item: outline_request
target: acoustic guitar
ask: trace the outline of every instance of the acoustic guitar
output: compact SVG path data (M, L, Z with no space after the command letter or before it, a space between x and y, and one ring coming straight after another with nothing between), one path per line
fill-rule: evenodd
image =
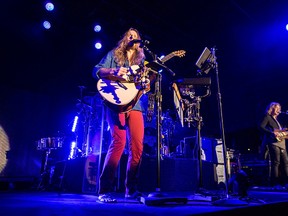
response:
M135 77L139 78L136 80L144 80L141 78L145 78L150 71L155 71L149 67L149 62L147 62L143 65L147 67L143 72L143 67L137 65L133 65L128 68L128 75L123 82L122 80L99 79L97 83L97 89L104 100L104 103L109 107L118 112L127 112L133 108L133 107L145 92L149 91L151 89L145 89L141 83L136 81ZM161 61L163 63L175 56L179 57L183 57L187 51L181 50L178 51L175 51L162 58Z

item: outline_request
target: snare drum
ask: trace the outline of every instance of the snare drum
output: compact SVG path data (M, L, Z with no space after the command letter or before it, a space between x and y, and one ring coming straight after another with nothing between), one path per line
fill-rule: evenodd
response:
M42 139L38 140L37 145L37 149L39 150L52 149L61 148L63 143L63 138L59 137L49 137L45 138L40 138Z

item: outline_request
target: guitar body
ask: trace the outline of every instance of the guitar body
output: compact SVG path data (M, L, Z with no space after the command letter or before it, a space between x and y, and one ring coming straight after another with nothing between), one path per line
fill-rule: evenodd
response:
M117 105L123 105L127 104L136 97L137 94L139 90L134 83L125 82L121 82L121 84L125 87L121 87L118 83L118 82L107 79L100 79L97 83L97 88L101 96L111 103Z
M149 72L154 70L150 68L148 64L147 67L148 69L142 72L140 66L136 65L132 65L129 69L129 76L134 77L134 80L126 79L130 81L123 81L106 79L102 79L98 80L97 85L97 89L104 100L104 102L107 106L115 111L120 112L127 112L133 108L145 91L146 92L150 91L150 85L154 78L155 80L155 74ZM182 57L186 54L184 50L180 50L171 53L165 57L161 60L163 63L175 56ZM145 80L149 81L147 84ZM144 83L140 83L143 81L144 79ZM134 81L137 80L137 82Z
M130 110L135 105L142 95L142 91L140 91L140 87L138 85L137 87L135 83L125 82L121 82L119 85L119 82L110 80L108 79L100 79L97 83L97 88L101 96L105 99L104 103L110 108L116 111L121 112L126 112Z
M275 137L278 142L280 142L285 139L288 139L288 130L286 129L282 130L276 129L274 131L278 132L278 133Z
M131 110L135 105L141 97L143 95L143 91L138 91L137 95L128 103L123 105L116 105L107 101L108 100L104 100L104 102L107 106L108 107L113 110L120 113L125 113Z

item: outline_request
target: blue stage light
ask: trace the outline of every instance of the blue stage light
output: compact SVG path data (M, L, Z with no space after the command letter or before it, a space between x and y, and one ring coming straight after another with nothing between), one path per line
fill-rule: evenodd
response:
M54 9L54 4L50 2L49 2L45 4L45 7L47 11L53 11Z
M96 50L97 49L101 49L102 48L102 44L100 42L96 42L95 45Z
M43 27L46 29L50 29L51 27L51 23L48 21L44 21L43 23Z
M102 28L101 26L97 24L97 25L94 26L94 31L96 32L100 32Z

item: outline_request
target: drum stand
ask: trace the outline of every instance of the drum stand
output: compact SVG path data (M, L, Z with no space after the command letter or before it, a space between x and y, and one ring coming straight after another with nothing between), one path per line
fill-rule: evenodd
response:
M37 188L39 190L45 190L44 182L45 176L46 178L49 173L48 184L51 184L51 170L48 169L48 162L49 156L51 152L51 148L47 148L46 151L44 164L42 173L41 174L41 178Z
M210 93L211 78L195 78L189 79L189 78L184 80L180 80L179 84L183 90L180 90L179 94L187 98L181 100L184 102L186 109L184 116L184 123L185 121L190 129L191 123L196 129L196 136L195 145L197 148L197 157L199 163L197 176L198 184L198 190L201 194L203 192L202 185L203 187L202 170L202 144L201 129L203 122L202 116L200 114L200 103L203 98L209 96L211 92ZM200 91L201 88L202 95L197 95L196 97L196 92ZM177 87L177 91L179 91Z
M197 153L199 165L198 170L198 190L202 188L203 185L202 180L202 144L201 129L203 121L202 116L200 116L200 107L201 97L199 96L196 97L195 96L191 103L189 103L187 110L187 118L185 119L188 123L188 127L190 127L190 124L194 122L196 122L196 140L195 145L197 146L198 150L198 155Z

